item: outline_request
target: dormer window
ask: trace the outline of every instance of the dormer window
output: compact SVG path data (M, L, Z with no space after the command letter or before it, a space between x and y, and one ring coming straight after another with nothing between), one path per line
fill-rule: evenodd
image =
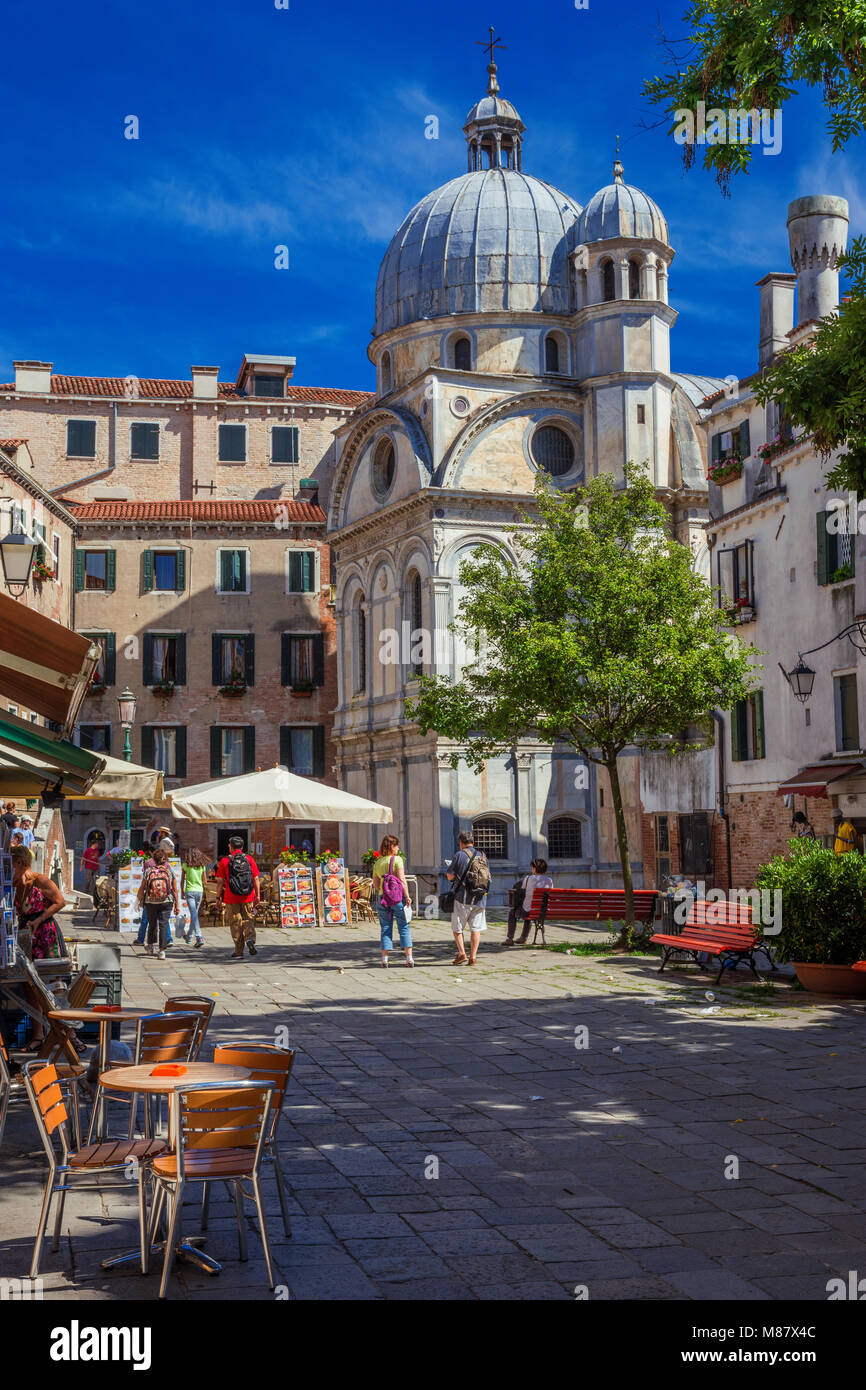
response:
M285 394L284 387L284 376L256 373L253 379L253 395L257 397L283 398Z

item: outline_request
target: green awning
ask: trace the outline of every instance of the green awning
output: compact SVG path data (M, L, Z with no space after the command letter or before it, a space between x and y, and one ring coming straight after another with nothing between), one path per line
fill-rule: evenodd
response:
M0 789L16 778L33 782L63 782L63 789L71 793L81 794L87 791L105 767L105 759L64 739L53 736L9 715L0 719Z

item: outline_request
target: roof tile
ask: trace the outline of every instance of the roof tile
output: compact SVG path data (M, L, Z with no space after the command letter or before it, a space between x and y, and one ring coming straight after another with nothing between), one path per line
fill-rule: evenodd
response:
M241 395L233 383L219 382L218 386L219 398L260 402L283 400L288 404L318 404L354 407L365 404L372 398L373 393L339 388L310 387L287 384L285 397L266 397ZM60 395L136 399L127 396L125 380L121 378L84 376L55 375L51 377L51 394ZM138 399L170 400L192 399L193 384L191 380L142 379L138 380ZM0 392L15 392L15 382L0 384Z
M68 500L64 503L78 521L129 521L152 522L196 521L229 522L272 522L279 516L283 521L313 523L323 525L326 520L324 511L317 505L306 502L269 500L217 500L199 501L188 499L157 501L98 501L82 503Z

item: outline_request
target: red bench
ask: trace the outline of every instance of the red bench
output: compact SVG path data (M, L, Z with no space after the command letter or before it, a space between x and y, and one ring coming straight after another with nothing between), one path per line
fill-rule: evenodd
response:
M546 944L544 929L546 921L553 920L560 922L621 921L625 918L625 890L620 888L543 889L535 888L528 913L521 911L518 915L534 925L533 945L541 931L542 941ZM650 921L654 914L657 893L656 889L634 889L633 893L634 901L634 916L637 921Z
M681 934L657 933L650 938L651 942L663 947L663 958L659 973L663 971L671 955L678 951L691 956L700 967L706 968L701 955L719 959L719 971L714 983L718 984L725 970L746 962L756 978L760 980L754 959L755 951L763 951L773 971L778 969L767 946L762 942L759 931L751 924L751 903L708 902L699 898L689 909Z

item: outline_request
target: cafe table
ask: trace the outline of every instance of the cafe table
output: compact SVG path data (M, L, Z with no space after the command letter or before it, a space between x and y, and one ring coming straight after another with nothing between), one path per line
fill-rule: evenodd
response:
M110 1065L111 1026L115 1023L132 1020L136 1021L159 1012L158 1008L121 1007L106 1011L98 1007L67 1008L49 1011L49 1018L65 1022L78 1021L99 1023L98 1069L100 1073L109 1071ZM105 1111L101 1089L94 1104L99 1108L93 1128L93 1137L97 1139L105 1138L104 1127Z
M184 1069L180 1075L155 1075L152 1063L113 1068L100 1075L100 1085L107 1090L131 1093L170 1095L177 1088L201 1083L224 1084L250 1079L251 1073L247 1067L201 1062L190 1062L182 1065ZM205 1272L216 1274L222 1270L220 1263L197 1246L204 1236L192 1236L180 1241L174 1250L176 1258L192 1263ZM140 1260L140 1251L136 1249L103 1261L101 1266L105 1269ZM162 1254L165 1241L154 1244L151 1248L153 1254ZM169 1123L171 1123L171 1105L169 1105ZM173 1139L169 1130L169 1145Z

